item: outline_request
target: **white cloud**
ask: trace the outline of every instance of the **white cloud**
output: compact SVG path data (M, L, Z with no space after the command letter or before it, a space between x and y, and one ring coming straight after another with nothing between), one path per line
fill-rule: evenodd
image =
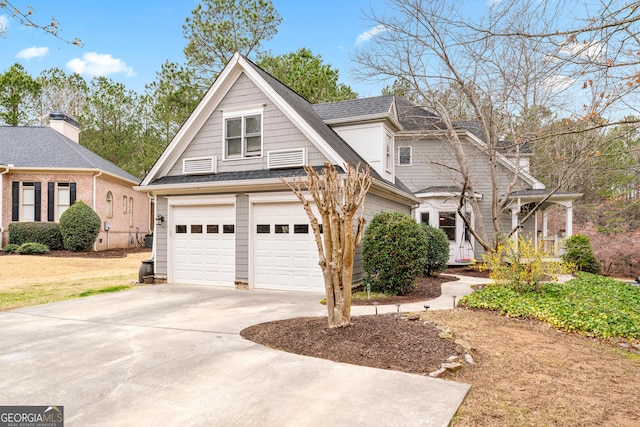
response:
M127 66L125 62L118 58L114 58L109 54L100 54L96 52L88 52L82 56L82 59L78 58L75 58L66 63L67 68L76 73L89 76L91 78L98 76L106 76L110 74L124 73L128 77L136 76L132 68Z
M16 56L16 58L26 59L28 60L34 58L46 56L49 52L48 47L38 47L32 46L34 47L27 48L20 51Z
M563 75L554 75L549 77L542 82L542 88L547 90L549 92L562 91L570 87L576 80L575 78L569 76Z
M582 59L595 60L600 60L604 52L604 48L602 44L598 42L582 43L576 42L564 45L559 52L574 56L582 57Z
M384 25L380 24L364 32L359 35L358 36L355 44L360 45L366 42L377 35L385 31L386 31L386 27Z

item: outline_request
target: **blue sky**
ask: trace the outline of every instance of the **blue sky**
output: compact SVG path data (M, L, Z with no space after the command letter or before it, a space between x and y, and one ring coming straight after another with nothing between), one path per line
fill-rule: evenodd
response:
M123 83L130 89L142 92L145 84L150 83L166 60L184 62L182 50L186 44L182 31L184 20L198 4L198 0L113 0L108 2L91 0L10 0L13 5L22 9L29 5L35 10L33 21L45 24L53 15L60 24L59 36L69 40L79 37L85 45L81 48L67 44L38 29L28 28L5 16L0 16L0 24L6 25L6 36L0 39L0 72L4 72L17 61L34 77L46 68L57 67L68 73L79 72L88 80L95 75L103 75ZM367 47L363 37L375 26L364 17L373 9L377 13L384 13L387 9L384 0L331 0L315 1L293 0L273 0L274 5L283 19L276 36L264 46L276 55L295 51L304 46L340 71L340 81L348 85L362 97L379 95L383 85L358 82L349 74L353 66L350 59L357 47Z

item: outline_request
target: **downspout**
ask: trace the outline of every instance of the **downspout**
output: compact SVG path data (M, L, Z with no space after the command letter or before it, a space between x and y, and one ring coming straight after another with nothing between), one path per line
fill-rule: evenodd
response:
M9 172L10 168L10 165L0 165L1 168L2 166L5 170L1 172L0 173L0 247L2 243L2 242L3 232L4 234L3 217L3 197L4 191L3 175Z
M93 211L97 213L97 178L103 174L103 173L102 169L97 174L93 176L93 201L92 205ZM93 244L93 249L96 253L97 251L97 241Z

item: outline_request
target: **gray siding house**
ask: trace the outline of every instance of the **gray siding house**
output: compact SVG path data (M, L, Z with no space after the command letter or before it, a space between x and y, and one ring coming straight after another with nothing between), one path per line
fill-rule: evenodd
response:
M319 116L309 103L244 57L236 53L137 189L149 194L154 201L156 222L154 241L154 277L172 283L207 284L245 288L281 289L307 291L325 291L313 234L302 205L279 179L305 175L303 165L322 167L326 162L340 167L346 163L371 165L373 182L365 203L365 215L369 219L382 210L395 210L409 213L421 202L387 169L393 166L393 159L388 159L385 168L368 161ZM394 110L369 119L367 134L375 152L384 153L393 146L393 135L400 129ZM362 270L358 256L354 268L354 281L362 280Z
M137 189L148 194L154 202L156 223L154 242L154 274L157 280L166 280L170 283L210 284L234 287L313 291L324 291L324 285L313 235L304 209L294 195L279 179L304 176L303 165L321 168L326 162L340 167L346 163L371 166L373 184L365 202L365 215L369 221L376 213L393 210L412 214L415 219L444 229L450 240L450 263L454 264L481 257L482 250L467 231L456 210L460 197L460 181L451 151L433 114L398 97L391 95L312 105L247 59L236 53ZM547 238L545 229L538 230L536 218L519 224L523 208L547 196L544 185L528 173L526 154L515 159L499 155L500 181L505 186L516 177L517 186L505 195L513 203L502 219L506 229L515 224L535 238ZM490 211L488 164L482 137L472 126L460 124L459 132L472 165L476 196L482 200L481 209ZM554 195L544 205L562 204L567 212L566 233L571 234L571 200L580 195ZM360 254L354 264L354 282L363 279ZM486 221L491 215L482 213Z

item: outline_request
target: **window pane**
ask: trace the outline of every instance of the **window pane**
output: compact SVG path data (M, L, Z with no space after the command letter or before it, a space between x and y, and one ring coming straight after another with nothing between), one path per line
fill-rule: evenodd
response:
M261 151L261 139L260 135L255 137L248 137L246 141L247 141L247 147L246 149L247 155L259 155Z
M190 227L192 235L193 234L198 234L202 233L202 225L198 224L192 224Z
M215 225L207 225L207 233L210 234L219 233L219 227L216 223Z
M429 224L429 212L425 212L421 213L421 223L424 223Z
M239 138L235 138L233 139L229 139L227 140L226 155L228 157L239 157L242 155L241 146L241 139Z
M231 119L226 121L226 137L228 138L241 137L241 119L237 118L239 119Z
M259 234L269 234L270 232L270 225L268 224L262 224L264 225L258 224L256 228L256 232Z
M185 225L176 225L176 233L179 234L183 234L187 232L187 226Z
M260 126L261 121L260 116L251 116L253 117L248 117L245 119L245 123L246 127L245 131L248 136L258 134L260 134L261 130L261 124Z
M308 234L309 232L309 224L294 224L294 234Z
M449 240L454 241L456 240L456 214L453 212L441 212L439 216L439 225L442 230L446 233Z
M288 234L289 232L289 225L287 224L276 224L274 228L275 233L278 234Z
M32 188L23 188L23 205L34 205L35 197L34 189Z
M70 190L67 188L59 188L58 191L58 205L61 206L69 206L70 202Z
M235 227L232 223L231 225L223 225L223 233L230 234L234 233L235 229Z
M411 163L411 147L399 147L399 164L402 165L410 165Z

